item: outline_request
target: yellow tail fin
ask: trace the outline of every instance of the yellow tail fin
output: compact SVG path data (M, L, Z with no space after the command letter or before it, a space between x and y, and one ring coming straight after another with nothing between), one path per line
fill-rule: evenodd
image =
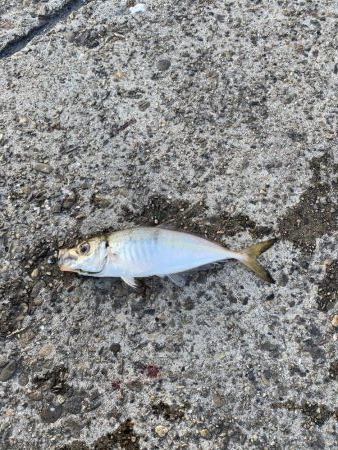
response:
M264 280L274 285L275 281L267 270L258 262L256 258L261 254L270 248L278 239L271 239L266 241L261 242L241 251L242 256L239 260L246 266Z

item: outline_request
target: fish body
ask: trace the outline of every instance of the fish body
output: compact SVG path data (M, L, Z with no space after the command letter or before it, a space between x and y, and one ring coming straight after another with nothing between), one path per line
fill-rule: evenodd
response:
M59 257L60 270L73 271L84 275L98 277L120 277L130 285L135 286L135 278L154 276L167 276L188 271L209 264L230 259L237 259L256 272L267 281L272 282L272 278L264 268L258 264L255 257L273 244L273 240L262 243L241 252L231 251L218 244L198 236L185 232L159 227L140 227L115 232L108 235L94 238L71 250L60 250ZM255 268L249 266L252 262L256 264ZM251 256L249 251L256 248Z
M160 276L187 271L204 265L234 257L234 253L215 243L191 234L167 229L144 227L113 233L108 237L109 247L112 253L111 264L107 264L106 268L103 272L102 276L119 276L146 277L155 275Z

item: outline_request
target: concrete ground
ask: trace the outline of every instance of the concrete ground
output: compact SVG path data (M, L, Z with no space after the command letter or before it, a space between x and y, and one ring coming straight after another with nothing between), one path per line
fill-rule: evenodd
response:
M337 180L338 4L335 0L295 1L148 0L146 13L131 14L135 1L1 0L0 5L0 319L0 449L52 449L187 449L191 450L246 449L336 449L338 438L338 317ZM270 287L234 261L212 271L191 274L188 285L179 288L166 279L146 279L142 291L134 291L117 279L84 278L59 272L56 262L57 248L71 246L88 235L143 224L156 224L172 219L178 227L205 235L235 250L274 236L280 240L260 259L277 281Z

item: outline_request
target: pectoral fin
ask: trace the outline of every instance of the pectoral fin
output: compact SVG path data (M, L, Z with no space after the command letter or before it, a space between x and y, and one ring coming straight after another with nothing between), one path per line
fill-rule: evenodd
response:
M138 287L138 283L134 277L121 277L121 278L124 282L130 286L135 289Z

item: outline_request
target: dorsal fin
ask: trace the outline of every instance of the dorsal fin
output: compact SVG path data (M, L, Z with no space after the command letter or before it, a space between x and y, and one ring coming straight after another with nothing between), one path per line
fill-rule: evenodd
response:
M177 229L172 221L167 221L165 222L164 222L156 226L156 228L166 229L171 230L177 230Z

